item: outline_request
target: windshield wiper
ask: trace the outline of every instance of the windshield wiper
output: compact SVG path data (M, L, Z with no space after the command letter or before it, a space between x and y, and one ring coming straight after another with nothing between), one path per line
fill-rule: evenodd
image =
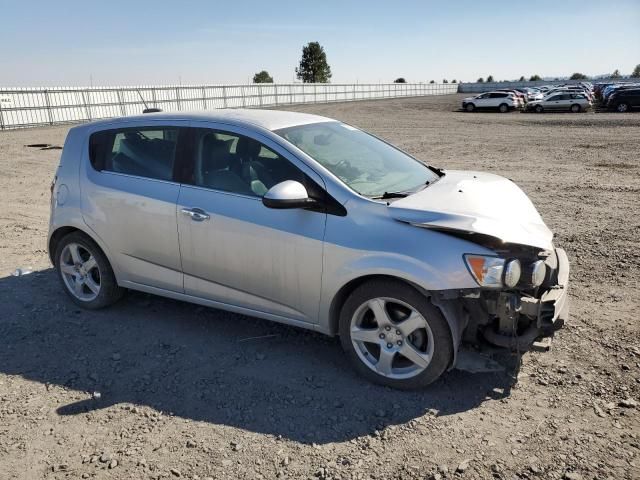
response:
M426 166L435 173L441 177L445 175L445 172L441 169L430 165ZM427 183L429 183L428 181Z
M385 192L382 195L373 197L371 198L378 199L383 199L402 198L406 197L409 195L407 193L399 192Z

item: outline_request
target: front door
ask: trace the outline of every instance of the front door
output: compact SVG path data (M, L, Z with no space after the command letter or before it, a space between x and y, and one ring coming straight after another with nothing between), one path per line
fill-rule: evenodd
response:
M224 129L192 128L190 140L192 148L191 163L181 185L177 208L178 223L185 293L224 304L304 322L317 323L321 288L323 245L326 213L297 209L274 210L264 206L260 198L273 185L285 180L322 183L316 174L266 138L254 139L241 129L234 131L225 125Z

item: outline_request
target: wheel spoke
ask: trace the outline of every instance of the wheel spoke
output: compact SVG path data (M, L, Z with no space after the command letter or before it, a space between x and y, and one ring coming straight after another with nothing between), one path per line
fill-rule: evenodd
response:
M426 323L425 319L416 311L411 311L410 316L406 319L398 324L396 325L402 332L405 337L407 337L416 330L425 327Z
M90 258L85 262L83 264L84 271L87 273L92 269L96 267L97 267L97 263L94 257L90 255Z
M74 289L77 296L81 296L84 295L83 287L84 283L84 281L77 279L76 279L74 283Z
M377 371L384 375L390 375L392 372L392 365L395 355L395 351L390 351L384 348L380 348L380 355L378 361L375 366Z
M82 259L80 255L78 245L76 244L70 244L68 247L70 253L74 264L80 264L82 263Z
M400 354L418 366L422 368L426 368L430 361L430 356L424 353L420 352L412 345L408 342L405 342L400 350Z
M99 291L100 287L94 280L90 275L85 278L84 283L93 293L97 295Z
M65 274L75 276L76 272L73 266L67 264L61 263L60 266L60 270Z
M376 298L369 301L367 305L373 313L378 326L383 326L392 324L385 307L386 302L380 298Z
M379 343L378 333L378 329L365 329L358 327L353 326L351 330L351 339L355 341L359 341L373 343Z

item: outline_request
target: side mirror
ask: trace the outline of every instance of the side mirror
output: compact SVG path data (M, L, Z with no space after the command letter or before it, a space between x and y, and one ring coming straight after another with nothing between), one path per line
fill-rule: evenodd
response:
M262 199L263 204L268 208L281 209L305 208L315 204L315 201L309 197L306 188L299 182L291 180L286 181L276 184L265 193Z

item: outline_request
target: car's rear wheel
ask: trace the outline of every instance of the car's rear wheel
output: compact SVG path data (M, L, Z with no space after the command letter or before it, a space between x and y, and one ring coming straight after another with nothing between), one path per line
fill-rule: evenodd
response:
M76 304L88 309L99 309L113 304L122 297L123 291L117 284L115 276L107 258L95 242L81 232L75 232L66 236L58 243L54 259L60 280L66 292Z
M535 108L535 110L537 113L541 113L545 110L544 109L541 105L537 105Z
M466 103L465 110L468 112L473 112L475 109L476 108L474 104L472 103L468 103L467 105Z
M581 110L581 109L580 105L576 104L572 104L570 108L571 112L576 113L580 112Z
M499 109L499 110L501 113L505 113L508 112L509 108L507 104L503 103L504 104L500 104Z
M340 331L341 343L357 372L366 378L381 385L402 389L413 389L426 386L440 377L450 364L453 354L451 334L447 323L439 309L424 295L409 285L394 280L374 280L361 285L347 299L342 309L340 319Z
M628 111L629 109L629 107L627 103L619 103L616 108L617 111L621 113L624 113Z

